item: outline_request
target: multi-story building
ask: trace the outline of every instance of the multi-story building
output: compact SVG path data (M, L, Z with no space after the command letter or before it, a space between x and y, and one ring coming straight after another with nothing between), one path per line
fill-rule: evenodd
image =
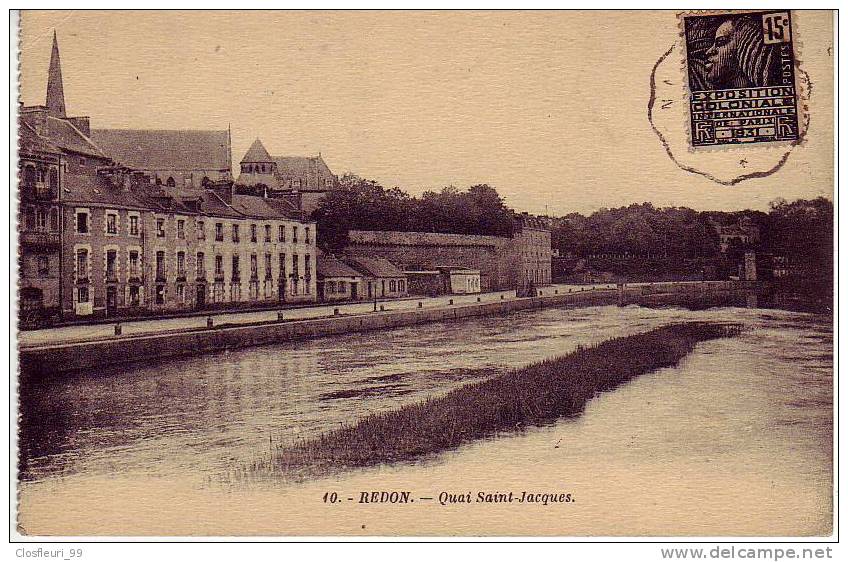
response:
M47 139L39 135L26 122L20 120L19 159L20 198L18 220L19 234L20 316L24 324L31 325L54 319L60 315L61 290L61 251L61 188L62 152Z
M304 213L285 200L233 194L229 170L229 133L164 131L106 132L115 161L90 138L89 117L66 117L58 45L55 34L49 72L46 106L21 107L20 142L21 205L20 209L22 304L37 317L53 310L65 317L126 316L212 307L227 308L283 302L314 302L317 292L315 223L305 219ZM136 140L139 154L133 155L132 139Z
M148 212L147 203L133 192L129 175L124 176L126 181L116 185L110 176L101 172L95 175L65 174L63 185L63 199L62 276L63 298L62 307L65 318L92 316L112 316L142 311L146 303L143 266L145 258L143 221Z
M514 225L512 240L518 259L518 288L525 287L551 284L551 233L547 221L532 216L525 213L517 216Z

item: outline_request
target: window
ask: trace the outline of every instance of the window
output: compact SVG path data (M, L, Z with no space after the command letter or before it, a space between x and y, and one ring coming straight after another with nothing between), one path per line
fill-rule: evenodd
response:
M185 252L179 251L176 255L176 269L177 277L181 278L185 278Z
M166 181L166 185L169 187L175 187L176 184L174 178L172 177L168 177L168 178Z
M87 234L89 232L88 215L88 211L77 211L76 217L76 221L77 233L83 234Z
M398 291L401 292L405 292L405 281L403 280L399 280L398 283Z
M240 237L239 234L239 225L237 224L233 224L232 227L232 241L235 242L239 242Z
M106 233L109 235L117 235L117 213L106 213Z
M37 256L37 269L39 277L49 277L49 256Z
M85 166L86 164L86 160L84 157L80 157L79 159L79 163L81 166Z
M33 192L35 188L36 180L36 172L34 166L27 166L24 168L23 181L23 185L28 191Z
M240 278L239 258L240 257L236 255L232 257L232 273L231 278L233 282L237 282Z
M139 277L139 252L134 250L129 252L128 256L129 268L129 277Z
M390 292L396 292L397 290L396 280L390 280L389 287Z
M251 242L256 243L257 241L257 225L253 224L251 226Z
M157 218L156 221L157 237L165 237L165 219L161 218Z
M203 221L197 221L197 239L200 240L205 240L205 222Z
M54 232L59 232L59 213L58 209L54 207L50 211L50 230Z
M48 212L46 209L40 208L36 208L36 229L40 231L47 231Z
M184 220L180 219L181 220L177 220L177 238L180 239L185 239Z
M140 292L139 287L134 285L129 287L130 306L140 306Z
M223 257L220 255L215 255L215 273L216 277L223 277L224 273L223 268Z
M157 280L164 281L165 279L165 251L156 251L156 276Z
M88 250L84 249L77 250L77 281L83 281L87 280L88 276Z
M298 255L297 254L293 254L292 257L292 275L296 280L299 276L298 257Z
M286 253L279 253L279 278L281 283L284 282L286 275L285 269L286 263Z
M325 292L329 294L335 293L336 291L335 286L336 288L336 283L333 281L327 281L326 283Z
M165 292L165 287L162 285L156 285L155 303L159 305L164 304Z
M56 168L51 168L49 174L49 182L51 194L54 198L58 192L58 172Z
M271 242L271 225L265 225L264 229L265 231L264 241L267 243L267 242Z
M36 222L36 211L34 207L28 207L25 216L25 226L27 230L35 230Z
M256 254L252 254L250 258L250 263L251 279L258 279L258 271L257 258Z
M139 236L139 217L132 214L129 218L129 236Z
M278 230L278 241L281 242L285 242L285 226L283 225L279 225Z
M298 230L297 226L294 226L293 229L293 243L298 243Z
M177 299L180 304L184 304L185 302L185 285L180 284L176 286L177 295Z
M304 258L304 264L305 278L308 282L311 278L311 256L307 254Z
M272 279L272 255L269 253L265 253L265 279Z
M198 252L196 257L197 259L197 279L205 279L206 275L205 270L205 256L203 252Z
M215 230L216 234L215 235L215 240L219 242L222 242L224 238L223 231L223 223L216 223Z
M78 299L77 299L79 303L89 303L89 294L88 287L79 287L77 291Z
M306 244L310 244L310 229L309 227L305 227L305 242Z
M116 281L116 258L117 254L116 250L108 250L106 253L106 275L107 281Z

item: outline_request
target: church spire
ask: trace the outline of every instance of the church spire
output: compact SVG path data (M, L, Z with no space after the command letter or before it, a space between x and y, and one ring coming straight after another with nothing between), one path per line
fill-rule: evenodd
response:
M49 115L62 118L66 117L66 112L63 88L63 84L58 44L56 32L54 29L52 50L48 76L46 103Z

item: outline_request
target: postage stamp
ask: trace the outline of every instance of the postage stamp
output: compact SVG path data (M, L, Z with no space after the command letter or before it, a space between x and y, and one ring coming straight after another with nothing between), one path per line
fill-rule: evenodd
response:
M798 108L795 79L793 37L790 10L684 16L691 141L693 147L799 140Z

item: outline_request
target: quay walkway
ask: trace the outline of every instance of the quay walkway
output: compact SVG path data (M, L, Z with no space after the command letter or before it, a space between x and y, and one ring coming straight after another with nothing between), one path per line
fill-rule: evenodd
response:
M278 320L278 310L258 311L210 311L209 313L175 318L126 320L118 319L109 323L85 324L18 332L19 347L28 347L55 344L87 342L115 338L115 324L120 322L122 336L137 335L146 335L205 328L207 324L207 318L211 317L215 326L223 325L253 324ZM515 290L477 294L459 295L444 295L436 297L411 297L400 299L378 299L378 307L383 306L386 311L412 310L418 308L418 301L425 308L446 306L452 299L456 305L476 303L479 296L481 302L491 302L516 298ZM337 308L340 314L365 314L374 311L374 300L353 302L323 303L312 306L280 309L285 320L304 320L331 316ZM576 285L557 284L539 287L542 295L593 290L616 289L614 284Z

